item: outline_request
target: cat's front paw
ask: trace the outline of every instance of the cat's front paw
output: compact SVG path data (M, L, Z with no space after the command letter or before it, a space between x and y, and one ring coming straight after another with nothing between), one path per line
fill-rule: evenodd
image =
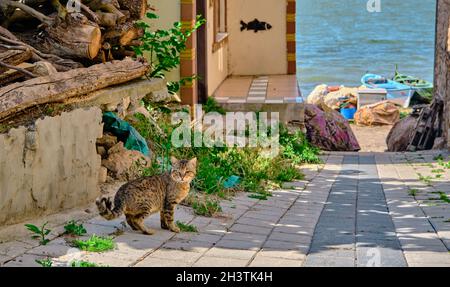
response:
M167 222L161 221L161 228L167 230L169 229L169 226L165 223Z
M175 233L179 233L180 232L180 228L175 225L171 225L169 228L169 230Z

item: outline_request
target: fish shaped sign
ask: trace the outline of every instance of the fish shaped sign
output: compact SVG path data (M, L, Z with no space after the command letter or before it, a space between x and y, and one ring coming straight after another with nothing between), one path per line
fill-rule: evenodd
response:
M241 20L240 25L241 23L241 31L247 30L248 31L252 31L252 30L256 33L259 31L263 31L272 29L272 25L266 22L262 22L255 18L253 21L246 23L245 22Z

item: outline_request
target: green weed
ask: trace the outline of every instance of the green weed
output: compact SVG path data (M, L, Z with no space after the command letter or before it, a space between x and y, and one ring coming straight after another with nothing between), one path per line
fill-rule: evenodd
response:
M419 190L417 189L409 189L408 194L415 197L419 192Z
M51 259L49 258L44 259L40 260L37 259L34 261L43 267L52 267L53 263Z
M198 230L196 226L191 224L187 224L180 221L177 221L176 223L178 227L179 227L182 232L187 232L194 233L198 232Z
M67 223L64 227L66 235L67 234L78 236L81 236L87 233L86 229L84 227L82 223L78 224L76 221L72 220L68 222Z
M86 261L74 261L69 265L72 267L92 268L99 267L106 267L108 266L98 265L98 264Z
M89 239L85 240L76 240L73 242L76 247L80 249L85 251L96 252L102 252L114 249L115 248L115 244L112 238L106 237L101 237L94 235L92 235Z
M51 230L46 228L46 225L49 223L47 222L40 227L38 227L32 224L25 224L25 226L28 230L32 232L34 234L30 237L39 241L41 245L46 245L46 244L51 241L45 237L51 232Z
M430 176L425 176L419 173L417 175L419 176L419 180L427 185L432 185L432 177Z
M268 200L268 197L273 195L269 193L252 193L254 194L250 194L248 197L253 199L264 200Z
M444 159L443 155L441 154L440 154L436 156L435 155L434 160L439 161L443 161Z
M207 198L203 201L194 201L192 205L195 214L202 216L211 217L218 213L222 211L222 209L218 201L209 199L210 198Z

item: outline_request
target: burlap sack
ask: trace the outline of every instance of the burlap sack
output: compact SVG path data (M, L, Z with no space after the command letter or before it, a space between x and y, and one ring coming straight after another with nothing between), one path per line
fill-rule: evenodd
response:
M394 104L388 101L385 101L374 104L365 106L361 108L356 112L354 120L355 120L356 124L364 126L393 125L400 120L400 115L399 108Z

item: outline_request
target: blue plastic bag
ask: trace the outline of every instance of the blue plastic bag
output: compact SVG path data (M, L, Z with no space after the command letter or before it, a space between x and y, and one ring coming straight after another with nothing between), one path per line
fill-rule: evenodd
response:
M103 114L104 132L110 132L115 136L121 141L125 143L124 145L126 149L139 151L146 156L150 158L150 151L147 144L146 140L138 133L136 129L132 127L129 123L121 119L115 114L111 112L107 112Z

